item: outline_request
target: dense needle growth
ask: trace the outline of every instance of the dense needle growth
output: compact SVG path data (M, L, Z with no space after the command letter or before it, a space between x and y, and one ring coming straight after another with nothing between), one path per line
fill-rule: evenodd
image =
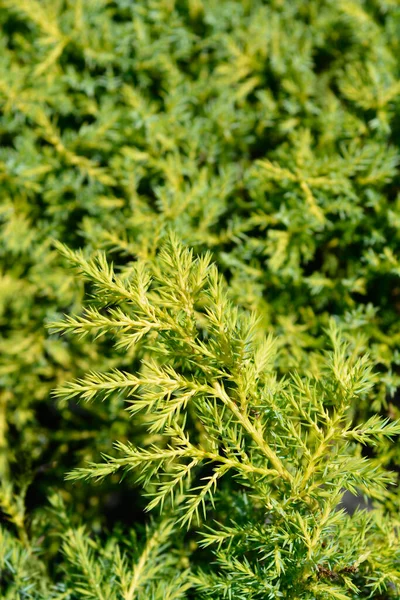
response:
M341 600L398 598L400 593L399 388L400 308L399 260L400 6L397 0L300 1L196 0L0 0L0 188L0 598L7 600L161 600L244 599ZM349 511L348 495L358 496L359 507Z

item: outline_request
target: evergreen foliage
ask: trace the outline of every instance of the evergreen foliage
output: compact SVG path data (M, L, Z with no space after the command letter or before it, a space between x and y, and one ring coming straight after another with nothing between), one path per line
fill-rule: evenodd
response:
M397 0L140 0L0 0L0 178L2 194L0 209L0 599L75 599L281 598L312 599L398 598L400 588L399 495L399 260L400 6ZM364 496L369 508L349 514L342 499L345 491Z

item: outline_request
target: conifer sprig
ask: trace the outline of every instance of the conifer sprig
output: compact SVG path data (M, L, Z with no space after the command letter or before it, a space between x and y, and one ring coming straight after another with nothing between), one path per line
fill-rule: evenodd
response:
M150 498L148 510L176 504L176 523L188 527L195 523L201 530L208 513L219 515L225 511L227 492L236 490L228 502L233 512L202 538L204 547L215 545L220 570L228 574L229 586L221 588L216 572L200 573L195 579L201 591L206 583L217 594L254 592L255 597L277 597L288 586L322 597L329 592L333 598L349 598L347 589L359 594L360 586L372 586L376 566L370 558L355 568L340 540L339 530L345 528L361 555L367 551L368 539L339 507L344 489L382 501L391 497L388 488L397 478L376 460L362 456L361 447L400 435L400 422L373 416L364 424L353 425L351 416L354 402L368 395L375 381L367 358L359 358L342 339L333 320L330 325L331 350L322 360L321 376L308 378L295 373L283 380L273 368L277 347L272 337L260 339L253 316L235 307L228 299L224 283L208 257L198 259L172 236L151 266L139 262L128 282L118 277L103 258L85 261L79 253L73 254L73 262L85 277L96 283L98 310L87 310L83 319L86 329L113 335L117 343L120 335L135 335L144 312L153 326L141 337L142 368L137 372L92 373L57 390L57 395L65 398L80 397L87 400L121 394L127 401L131 416L144 412L149 432L161 435L160 442L147 448L123 442L116 444L117 456L104 456L104 462L80 468L69 474L70 479L93 477L99 479L122 470L131 472ZM244 522L235 522L235 494L247 499ZM385 583L398 584L398 558L395 552ZM67 318L65 331L82 334L82 318ZM369 517L370 540L379 531L379 511ZM116 304L119 320L125 324L122 331L114 326ZM62 321L52 326L63 331Z

